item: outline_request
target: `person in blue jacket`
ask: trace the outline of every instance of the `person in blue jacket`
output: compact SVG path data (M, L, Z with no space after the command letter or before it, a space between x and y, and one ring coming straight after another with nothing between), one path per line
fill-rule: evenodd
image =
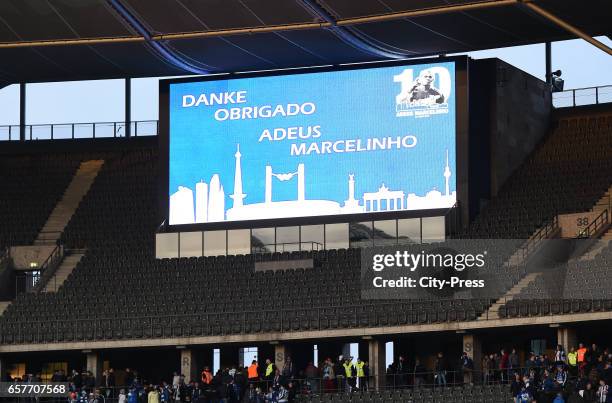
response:
M553 403L565 403L565 401L561 392L559 392L553 401Z
M137 403L138 401L138 395L137 391L133 388L130 388L129 393L128 391L127 399L128 403Z

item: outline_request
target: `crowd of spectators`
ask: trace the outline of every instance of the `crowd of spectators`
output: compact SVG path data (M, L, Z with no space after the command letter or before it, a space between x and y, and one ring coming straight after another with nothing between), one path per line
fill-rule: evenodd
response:
M256 359L247 367L235 367L220 369L214 375L208 366L203 369L198 378L187 382L185 376L175 372L172 378L155 385L142 378L138 372L127 368L118 377L113 369L104 370L100 384L96 384L96 380L90 371L65 373L61 370L55 371L49 380L69 383L71 392L69 403L203 403L212 402L235 403L286 403L294 401L297 394L348 393L366 391L374 385L367 360L340 355L337 360L326 358L317 366L312 362L298 370L289 355L279 367L269 358L261 366ZM426 386L443 387L453 384L508 384L515 403L612 403L612 390L608 393L608 387L612 382L612 351L593 344L589 347L580 344L566 352L560 344L551 355L529 353L522 363L516 348L483 355L480 371L475 371L472 358L464 351L457 360L448 360L442 352L424 358L431 365L425 366L417 356L409 365L403 354L387 368L386 388L417 388ZM7 379L12 381L41 382L41 374L30 374L21 379Z

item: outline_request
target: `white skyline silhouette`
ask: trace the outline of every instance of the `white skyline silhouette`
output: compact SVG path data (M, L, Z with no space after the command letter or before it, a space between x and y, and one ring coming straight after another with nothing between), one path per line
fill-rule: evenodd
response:
M243 190L240 146L237 144L235 159L234 190L229 196L232 200L232 207L225 211L225 193L218 173L213 174L209 185L202 180L195 185L195 205L194 207L193 191L187 187L179 186L178 191L170 196L170 215L169 220L171 225L227 221L296 217L305 216L346 214L370 212L414 210L452 207L456 201L456 191L450 191L450 180L451 174L447 149L446 151L446 163L443 174L445 181L445 193L443 194L434 187L423 196L419 196L414 193L407 194L402 190L391 190L383 182L376 192L364 192L361 198L355 198L355 175L351 173L348 177L348 197L342 206L337 201L321 199L317 200L306 199L305 178L305 166L302 162L298 164L296 171L285 173L274 173L271 165L267 164L265 170L264 202L248 204L243 203L246 195ZM273 179L285 182L297 177L297 200L272 201Z

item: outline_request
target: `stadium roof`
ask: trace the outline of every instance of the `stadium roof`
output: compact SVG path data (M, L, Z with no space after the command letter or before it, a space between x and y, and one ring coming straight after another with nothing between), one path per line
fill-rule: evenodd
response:
M0 6L0 86L8 83L215 73L369 61L390 58L404 58L453 53L575 38L566 28L551 19L549 13L591 36L611 34L612 12L609 0L504 0L482 1L445 0L99 0L2 0Z

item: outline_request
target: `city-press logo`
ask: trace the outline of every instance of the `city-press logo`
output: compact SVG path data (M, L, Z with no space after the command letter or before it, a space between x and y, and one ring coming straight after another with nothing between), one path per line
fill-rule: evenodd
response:
M401 86L401 91L396 97L396 117L402 117L426 118L434 115L443 114L447 114L449 110L448 105L448 100L451 94L452 81L450 73L447 68L437 66L420 70L415 78L417 72L413 69L406 69L400 74L394 76L394 82L399 82Z

